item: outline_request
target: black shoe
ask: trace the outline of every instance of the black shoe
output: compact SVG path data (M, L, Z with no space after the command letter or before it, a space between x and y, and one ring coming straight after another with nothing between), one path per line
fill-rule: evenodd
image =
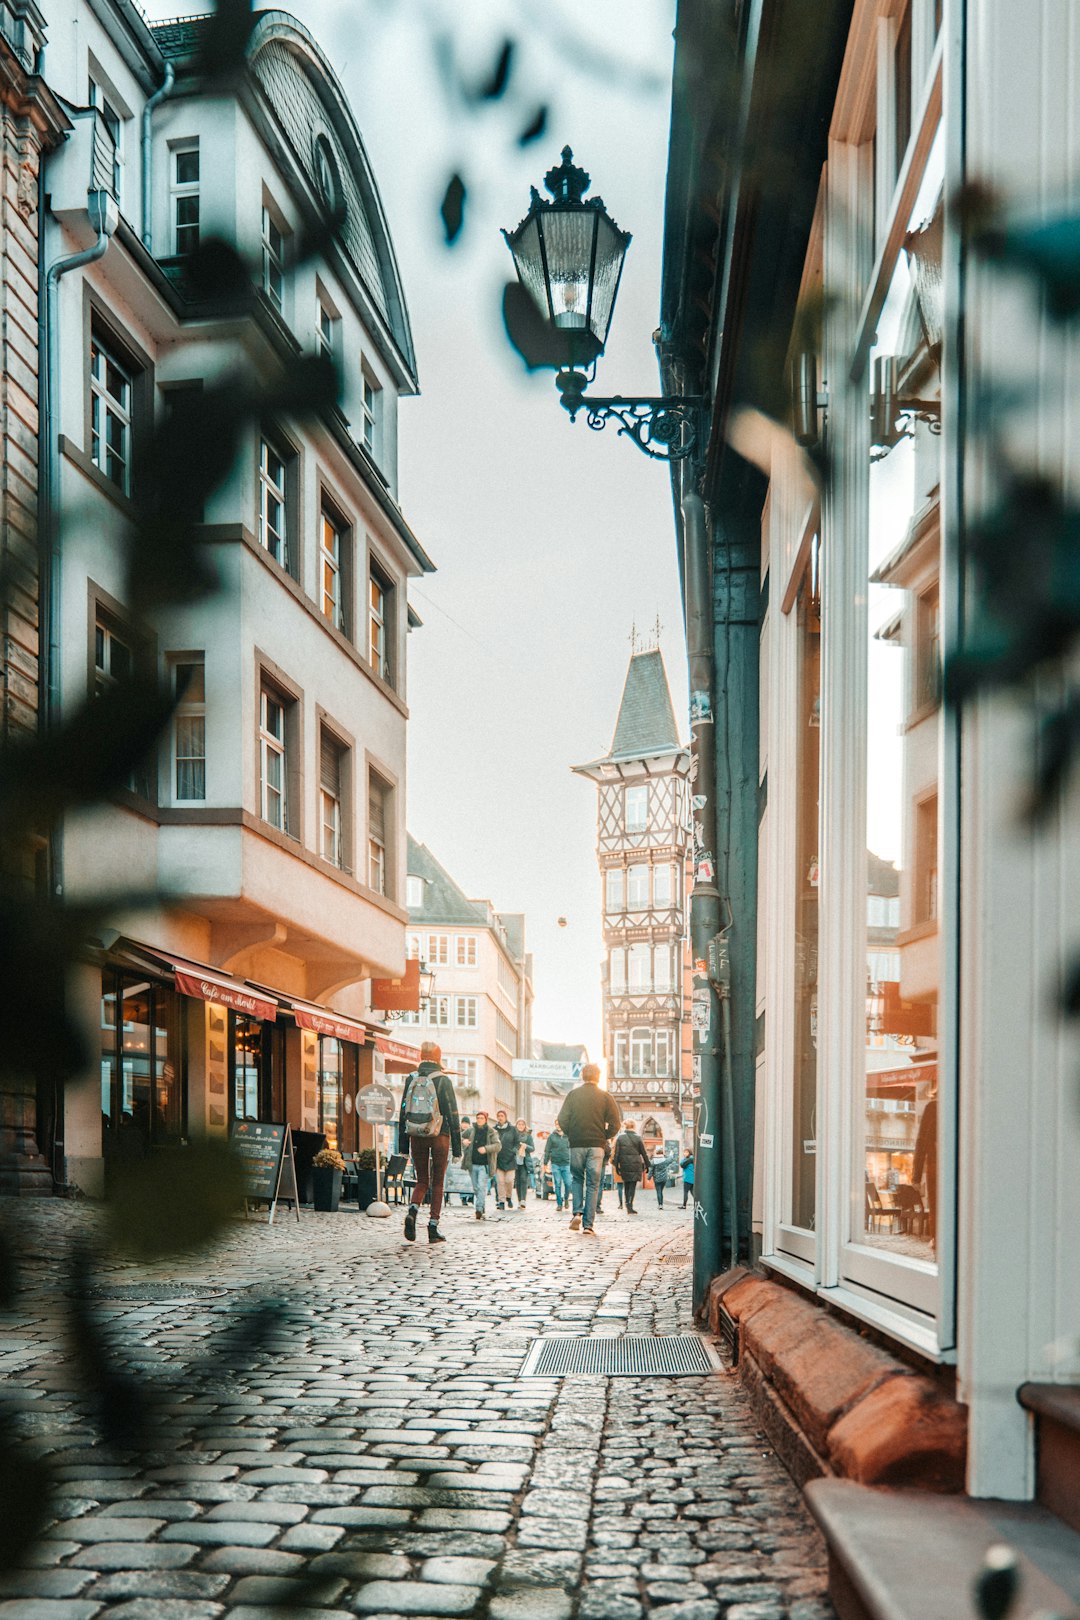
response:
M411 1242L415 1241L416 1234L417 1212L417 1206L411 1204L405 1216L404 1229L404 1235L407 1241Z
M431 1244L443 1243L447 1240L439 1231L436 1223L429 1222L427 1228L428 1242Z

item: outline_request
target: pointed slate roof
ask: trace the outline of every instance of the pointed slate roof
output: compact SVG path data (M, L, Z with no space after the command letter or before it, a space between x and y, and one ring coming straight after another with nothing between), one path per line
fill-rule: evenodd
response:
M473 926L487 926L488 918L484 908L468 898L427 848L409 834L408 839L407 873L424 878L424 899L421 907L410 907L410 921L431 924L459 924Z
M620 757L651 754L669 749L678 749L680 745L662 654L657 649L632 655L628 669L611 750L611 757Z

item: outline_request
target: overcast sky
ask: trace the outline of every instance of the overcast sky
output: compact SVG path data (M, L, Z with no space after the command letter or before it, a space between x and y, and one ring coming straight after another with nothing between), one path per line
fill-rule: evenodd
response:
M296 0L289 6L325 48L355 111L387 212L409 306L422 392L400 405L400 498L405 514L439 569L410 593L425 625L410 638L408 826L470 895L526 915L527 942L535 957L535 1034L541 1039L584 1043L600 1056L599 965L602 947L595 847L595 788L569 770L607 750L613 732L635 624L648 637L657 618L677 716L685 716L685 669L668 471L608 429L598 435L562 412L550 371L529 378L502 334L500 288L513 269L498 227L514 228L528 208L529 193L568 142L620 227L633 233L609 344L593 391L656 394L659 382L651 336L658 323L662 217L675 0L536 0L469 0L467 7L435 0ZM471 118L447 97L434 67L431 40L442 30L478 79L489 68L502 37L512 35L519 46L511 88L504 101ZM437 206L452 168L460 168L469 186L465 232L453 252L443 246ZM539 100L552 108L547 135L520 151L514 140ZM154 1L150 13L160 18L177 8Z

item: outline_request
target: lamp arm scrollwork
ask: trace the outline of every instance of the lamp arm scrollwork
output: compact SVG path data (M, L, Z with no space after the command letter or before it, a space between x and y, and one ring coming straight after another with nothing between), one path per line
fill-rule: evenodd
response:
M595 431L602 431L610 420L618 422L618 435L627 436L646 455L652 458L672 462L684 459L693 453L698 442L703 401L696 397L674 397L630 398L621 396L595 397L584 396L580 403L585 412L588 426Z

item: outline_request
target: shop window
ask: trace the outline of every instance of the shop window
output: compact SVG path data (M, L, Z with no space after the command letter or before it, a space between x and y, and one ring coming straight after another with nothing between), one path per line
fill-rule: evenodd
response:
M624 910L625 896L625 876L623 867L609 867L606 872L605 883L605 908L608 913L618 913Z
M342 1116L343 1080L343 1043L334 1037L320 1036L318 1060L318 1129L324 1133L330 1148L338 1148Z
M242 1014L230 1012L231 1037L230 1044L230 1100L232 1120L256 1120L260 1118L260 1100L263 1088L263 1026L261 1022Z
M821 606L818 586L819 539L813 535L809 560L798 589L795 607L797 679L795 761L795 821L793 1009L790 1156L783 1219L789 1226L812 1232L816 1223L819 885L819 814L821 735L820 718L821 666Z
M173 723L173 760L174 770L173 791L176 801L201 801L206 799L206 715L205 666L203 657L194 655L173 662L174 693L176 702Z
M91 331L90 366L90 458L96 468L124 495L132 494L132 461L134 369L110 336L94 321Z
M171 155L171 194L174 255L181 256L191 254L198 248L200 236L200 152L198 140L173 148Z
M647 785L631 785L624 789L624 827L627 832L640 832L646 830L648 824L649 790Z
M181 1001L170 987L105 968L102 979L100 1072L104 1154L107 1160L139 1158L154 1147L178 1141L184 1133Z

